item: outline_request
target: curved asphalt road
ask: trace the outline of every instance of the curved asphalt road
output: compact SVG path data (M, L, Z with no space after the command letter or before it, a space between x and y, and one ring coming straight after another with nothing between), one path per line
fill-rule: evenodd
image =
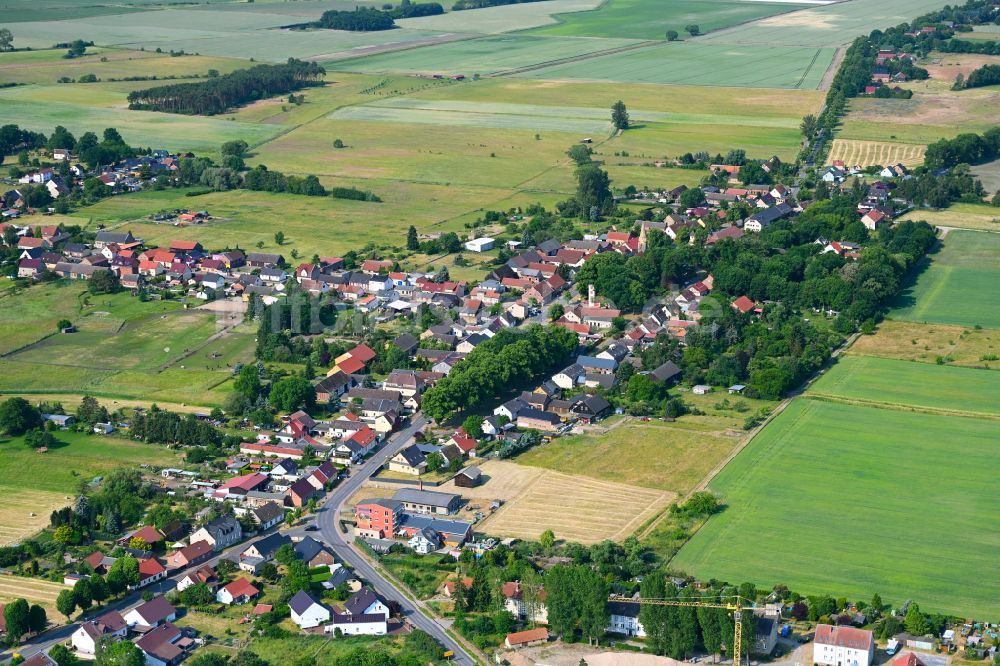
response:
M422 415L417 415L406 428L395 435L374 455L361 465L351 468L351 474L330 493L315 520L322 538L340 559L352 567L358 577L365 580L382 596L399 601L403 615L409 623L431 635L454 654L453 663L472 666L477 662L457 641L447 634L443 626L423 613L415 600L380 574L353 544L353 536L340 531L339 518L344 504L371 476L374 472L400 450L411 442L415 433L426 425L427 421Z

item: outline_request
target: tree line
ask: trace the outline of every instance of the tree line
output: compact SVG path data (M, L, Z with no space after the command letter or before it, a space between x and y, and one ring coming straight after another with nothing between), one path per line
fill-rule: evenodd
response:
M548 375L564 363L577 346L576 335L564 327L532 325L523 330L503 329L492 338L481 343L445 377L440 380L423 395L422 411L439 422L456 411L469 410L518 386Z
M488 7L527 3L541 1L539 0L458 0L452 6L452 11L484 8Z
M956 78L955 89L964 89L989 86L993 85L1000 84L1000 65L994 64L987 64L969 73L968 77L963 80L961 74Z
M326 70L314 62L306 62L290 58L286 64L259 65L195 83L174 84L134 91L128 95L129 109L158 111L171 113L215 115L250 102L322 84L321 80Z

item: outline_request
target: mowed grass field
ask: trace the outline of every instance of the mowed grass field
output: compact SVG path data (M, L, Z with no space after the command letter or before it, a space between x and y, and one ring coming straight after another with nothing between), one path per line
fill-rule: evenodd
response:
M608 82L707 85L743 88L763 87L797 89L816 89L832 61L835 49L804 46L775 46L765 49L750 46L692 41L669 43L522 72L516 76L537 79L602 81Z
M933 225L961 229L992 231L1000 231L1000 209L986 204L953 203L947 209L935 210L914 210L899 218L901 221L910 220L924 220Z
M901 163L909 167L919 166L923 163L926 150L926 145L907 144L886 142L865 141L837 138L832 143L828 161L841 160L848 165L857 166L887 165Z
M47 524L51 511L71 503L78 492L78 485L119 466L133 466L143 463L158 466L175 465L180 460L180 455L161 446L144 444L117 437L102 437L81 433L56 431L55 435L60 443L45 453L39 453L25 445L22 438L0 438L0 489L8 498L0 509L0 545L12 542L34 533ZM31 479L31 489L24 490L24 479ZM0 587L0 598L4 594Z
M84 292L83 286L60 282L34 286L26 290L6 290L0 293L0 354L5 355L57 332L56 326L59 320L66 318L72 321L79 312L81 305L80 297Z
M477 531L487 534L536 540L543 531L551 528L558 539L589 544L607 539L621 541L661 511L677 496L673 493L654 490L549 471L539 474L537 469L524 467L525 472L533 477L532 481L498 511L477 526Z
M408 29L468 33L496 34L528 29L558 22L554 15L597 9L601 4L601 0L547 0L542 2L534 2L483 8L470 11L452 11L441 15L397 20L397 24Z
M709 471L735 448L744 436L741 426L745 416L769 403L738 397L733 401L721 396L686 396L685 400L705 413L699 416L687 415L670 424L658 421L643 422L627 417L612 417L579 433L561 437L532 449L516 458L518 463L603 480L686 494L701 482ZM735 410L738 402L741 411Z
M975 617L993 617L1000 584L990 575L1000 542L1000 534L992 526L993 470L1000 427L996 421L863 407L798 398L773 421L713 481L710 488L725 499L727 507L704 526L670 563L673 568L695 575L733 581L753 581L762 585L785 584L800 593L866 598L878 591L890 604L913 598L923 609Z
M65 49L0 53L0 80L5 82L22 83L56 84L61 77L76 79L84 75L93 74L103 81L139 76L178 77L205 76L210 69L225 73L245 67L247 63L238 59L187 55L174 57L167 54L126 49L107 49L90 47L86 56L69 60L63 59ZM135 87L153 87L167 82L147 81L131 83Z
M534 30L533 34L568 36L617 37L663 40L668 30L675 30L684 36L684 26L697 24L703 34L707 32L768 16L803 8L807 6L787 3L779 3L713 0L681 0L676 2L664 3L657 0L612 0L596 10L557 15L559 23Z
M25 599L30 604L38 604L46 609L48 619L50 623L58 623L64 618L58 612L55 602L60 591L67 588L59 583L32 578L15 576L8 574L0 574L0 604L4 604L17 599Z
M837 363L810 387L809 395L865 404L881 404L896 408L915 408L958 413L968 416L985 416L1000 417L1000 374L979 369L943 366L870 356L848 354L840 357Z
M931 325L906 321L886 320L879 324L876 334L859 337L849 349L849 355L860 355L936 364L939 357L948 365L981 368L1000 368L1000 330L938 324Z
M1000 275L1000 234L958 230L949 232L942 242L942 248L927 260L914 281L905 287L895 302L890 317L903 320L971 326L978 325L990 328L1000 328L1000 293L996 288Z
M88 393L104 397L149 402L191 403L209 407L221 405L228 392L234 364L253 361L253 325L239 326L221 338L211 340L222 328L215 315L200 309L179 310L181 304L169 301L141 302L125 292L111 296L96 296L84 293L80 285L42 284L3 298L10 328L16 329L18 320L26 322L19 336L13 336L19 351L8 351L0 361L0 393L37 396ZM78 329L77 333L47 335L56 328L54 319L68 318ZM51 302L53 310L38 318L36 327L29 313Z

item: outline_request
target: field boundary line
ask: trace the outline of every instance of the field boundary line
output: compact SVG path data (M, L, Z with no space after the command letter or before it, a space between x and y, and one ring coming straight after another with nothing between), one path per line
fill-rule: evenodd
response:
M987 412L973 412L943 408L924 407L920 406L858 398L850 398L827 393L811 393L801 396L807 399L816 401L884 409L895 411L926 414L930 415L959 417L1000 421L1000 414L991 414Z
M647 40L639 43L573 56L532 64L487 75L485 78L497 78L515 75L568 63L580 62L598 57L618 54L624 52L654 47L666 43L653 40Z

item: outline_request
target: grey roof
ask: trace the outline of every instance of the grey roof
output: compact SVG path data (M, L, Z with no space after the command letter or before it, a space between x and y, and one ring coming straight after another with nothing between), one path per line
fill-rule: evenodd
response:
M768 637L774 629L776 622L775 618L762 616L757 616L755 630L755 636L760 637Z
M613 615L638 618L641 607L639 603L623 601L608 602L608 611L610 615Z
M297 614L300 615L309 609L313 604L314 606L319 603L303 590L300 590L288 602L289 608Z
M458 472L458 476L459 475L465 476L471 479L477 479L481 477L481 470L476 466L470 466Z
M580 400L577 404L584 404L590 413L598 414L610 408L610 404L603 396L597 395L587 395Z
M98 231L95 236L95 241L106 243L127 243L131 242L135 239L130 232L120 233L121 232Z
M428 515L405 513L403 523L406 527L421 530L429 528L439 533L446 534L458 534L463 535L469 532L472 524L462 521L443 519Z
M294 546L295 553L298 558L306 562L311 560L325 550L325 546L310 536L306 536L301 541L297 542Z
M410 353L415 349L416 349L419 342L417 338L407 333L404 333L394 340L394 344L405 352Z
M341 566L334 571L328 580L324 583L324 587L329 587L334 588L346 583L352 578L352 574L350 570L345 567Z
M577 357L576 364L586 368L593 368L607 370L613 370L617 365L617 361L613 359L607 359L589 356L584 356L582 355Z
M668 361L650 372L650 376L658 382L661 382L669 380L682 373L681 369L672 361Z
M405 503L424 504L437 507L444 507L449 508L460 499L459 495L450 493L407 488L398 490L392 498Z
M360 615L379 599L377 595L368 587L363 587L353 595L345 602L344 607L348 614L355 615Z
M400 451L397 455L401 455L408 465L415 467L425 462L425 457L416 445L410 445Z
M564 374L572 378L575 378L585 374L583 366L578 363L573 363L565 368L557 374Z
M284 509L276 503L271 501L260 507L250 510L259 523L267 523L284 516Z
M766 226L777 220L790 214L794 211L787 203L782 203L763 210L753 215L749 219L759 222L762 226Z
M286 535L278 533L274 533L261 538L251 543L248 547L254 547L266 558L273 557L275 552L283 545L291 543L291 539Z

